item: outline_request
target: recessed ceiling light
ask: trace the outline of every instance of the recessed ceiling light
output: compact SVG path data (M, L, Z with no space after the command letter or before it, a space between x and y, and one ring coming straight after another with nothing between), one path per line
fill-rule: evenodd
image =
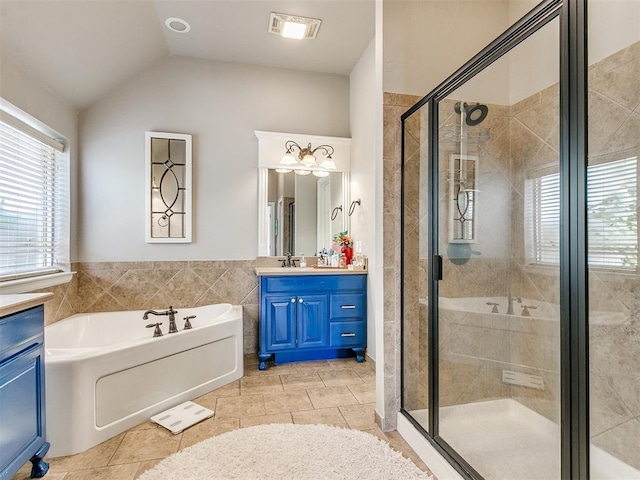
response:
M296 16L272 12L270 15L269 32L289 38L302 39L308 39L315 38L318 32L321 23L320 19Z
M165 19L165 24L167 28L174 32L179 33L186 33L190 31L191 27L188 22L182 19L173 17Z

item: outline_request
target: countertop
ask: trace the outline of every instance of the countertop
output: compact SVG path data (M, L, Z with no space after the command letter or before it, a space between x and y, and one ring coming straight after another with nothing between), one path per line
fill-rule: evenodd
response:
M366 270L350 270L346 268L334 268L294 267L256 267L255 269L256 275L260 276L271 275L349 275L365 275L369 272Z
M32 294L14 294L0 295L0 317L14 313L39 305L53 298L53 293L36 293Z

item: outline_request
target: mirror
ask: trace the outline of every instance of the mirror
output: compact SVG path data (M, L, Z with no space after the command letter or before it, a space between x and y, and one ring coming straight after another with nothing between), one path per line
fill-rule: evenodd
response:
M258 142L258 256L281 256L288 252L298 256L302 253L311 257L324 248L331 249L333 234L349 229L350 165L351 138L275 132L255 131ZM289 152L287 146L293 142L303 146L310 145L317 147L322 145L331 146L331 153L335 168L328 176L301 175L290 171L286 173L277 173L276 169L283 170L283 157Z
M146 193L145 197L146 225L145 231L147 243L191 243L191 216L192 144L191 135L157 132L145 132L145 177Z
M330 249L333 233L344 230L343 172L332 172L326 177L319 178L312 175L297 175L293 173L279 173L269 168L267 178L267 198L266 223L268 232L267 237L267 256L281 256L288 252L297 255L313 256L323 248Z
M451 154L450 158L449 179L449 191L451 195L449 203L449 243L474 243L476 239L476 226L477 196L478 191L476 187L478 156Z

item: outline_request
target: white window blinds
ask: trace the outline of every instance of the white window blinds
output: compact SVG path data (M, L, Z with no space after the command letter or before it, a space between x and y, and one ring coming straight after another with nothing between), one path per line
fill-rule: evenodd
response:
M636 269L638 265L638 203L637 196L638 174L637 157L625 159L589 166L587 170L588 255L589 266L628 269ZM559 264L560 193L559 188L559 174L555 173L528 180L525 186L525 231L527 258L527 263Z
M52 139L43 142L42 133L31 135L30 127L21 128L21 122L3 113L0 122L0 280L16 278L61 270L68 266L69 232L68 156L62 153L62 144Z
M638 170L636 157L590 166L587 171L588 206L588 266L597 266L635 269L638 264L638 230L637 174Z

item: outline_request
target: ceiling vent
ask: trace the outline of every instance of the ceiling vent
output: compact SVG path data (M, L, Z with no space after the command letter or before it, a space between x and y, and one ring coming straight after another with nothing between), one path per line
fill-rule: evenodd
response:
M312 39L316 37L322 20L317 19L290 15L272 12L270 15L269 32L289 38L304 39Z

